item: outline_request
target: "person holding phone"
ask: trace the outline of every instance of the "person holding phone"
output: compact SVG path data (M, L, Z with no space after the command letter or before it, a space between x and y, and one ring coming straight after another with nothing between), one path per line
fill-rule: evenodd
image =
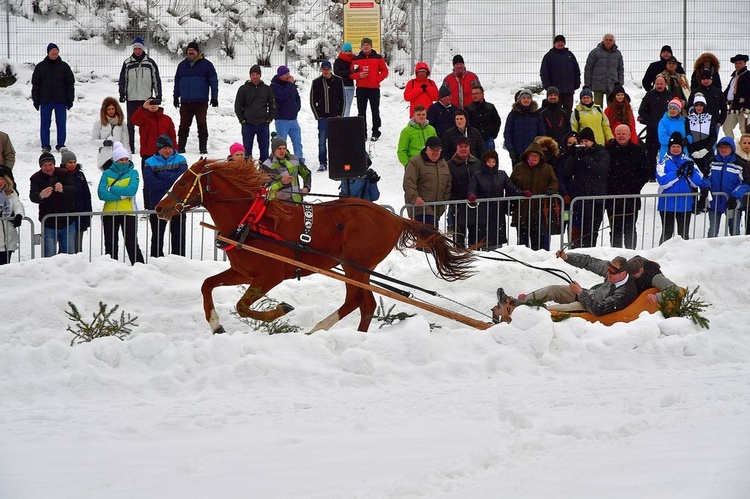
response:
M170 116L167 115L162 107L160 107L161 99L154 97L146 100L141 107L134 112L132 118L134 125L139 127L140 150L139 154L141 158L141 169L142 173L147 160L157 152L157 139L162 135L166 135L170 139L172 144L176 144L176 132L174 123ZM149 191L144 187L143 193L144 199L144 206L150 206Z
M98 119L95 121L92 132L92 140L95 145L99 147L97 157L97 166L101 169L106 169L111 165L112 157L112 143L119 142L125 144L129 144L129 132L125 125L125 117L122 108L115 97L106 97L102 102Z

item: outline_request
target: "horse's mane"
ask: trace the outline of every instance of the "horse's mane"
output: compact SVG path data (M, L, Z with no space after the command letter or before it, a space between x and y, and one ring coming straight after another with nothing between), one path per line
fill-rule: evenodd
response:
M259 170L256 161L252 158L247 158L245 162L230 160L205 160L205 168L210 169L212 173L227 180L242 193L252 198L256 197L260 191L271 179L270 175ZM264 217L264 222L271 230L278 231L280 225L283 221L288 220L289 210L286 203L271 201L268 205Z

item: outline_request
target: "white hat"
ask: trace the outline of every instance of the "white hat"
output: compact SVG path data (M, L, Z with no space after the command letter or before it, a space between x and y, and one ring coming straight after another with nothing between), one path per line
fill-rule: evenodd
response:
M126 158L130 159L130 154L126 148L125 148L121 142L115 142L113 145L113 161L116 162L122 158Z

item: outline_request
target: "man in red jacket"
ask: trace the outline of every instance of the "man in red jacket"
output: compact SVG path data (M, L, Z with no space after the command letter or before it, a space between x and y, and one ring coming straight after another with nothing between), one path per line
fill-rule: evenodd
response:
M139 127L141 166L141 172L143 170L146 160L157 152L157 140L160 135L167 135L174 145L177 143L175 127L173 121L169 116L165 114L163 108L152 102L156 99L150 98L144 102L143 106L136 109L131 118L132 123ZM149 193L144 184L144 206L150 206Z
M380 84L388 75L388 68L382 56L372 49L372 40L366 37L361 40L361 50L352 61L350 78L356 82L356 96L358 111L358 116L366 117L368 101L371 106L373 123L371 141L377 141L380 136L381 119L379 110L380 94Z
M448 86L451 91L452 100L452 104L459 109L463 109L472 102L471 94L473 88L478 87L480 83L477 75L472 72L466 70L463 57L459 54L453 56L453 72L444 78L443 85Z

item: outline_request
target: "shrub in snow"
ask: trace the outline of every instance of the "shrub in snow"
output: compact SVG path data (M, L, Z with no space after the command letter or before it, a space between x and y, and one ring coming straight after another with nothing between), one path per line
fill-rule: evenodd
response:
M11 61L3 57L0 61L0 87L7 87L13 84L17 81L17 73Z

